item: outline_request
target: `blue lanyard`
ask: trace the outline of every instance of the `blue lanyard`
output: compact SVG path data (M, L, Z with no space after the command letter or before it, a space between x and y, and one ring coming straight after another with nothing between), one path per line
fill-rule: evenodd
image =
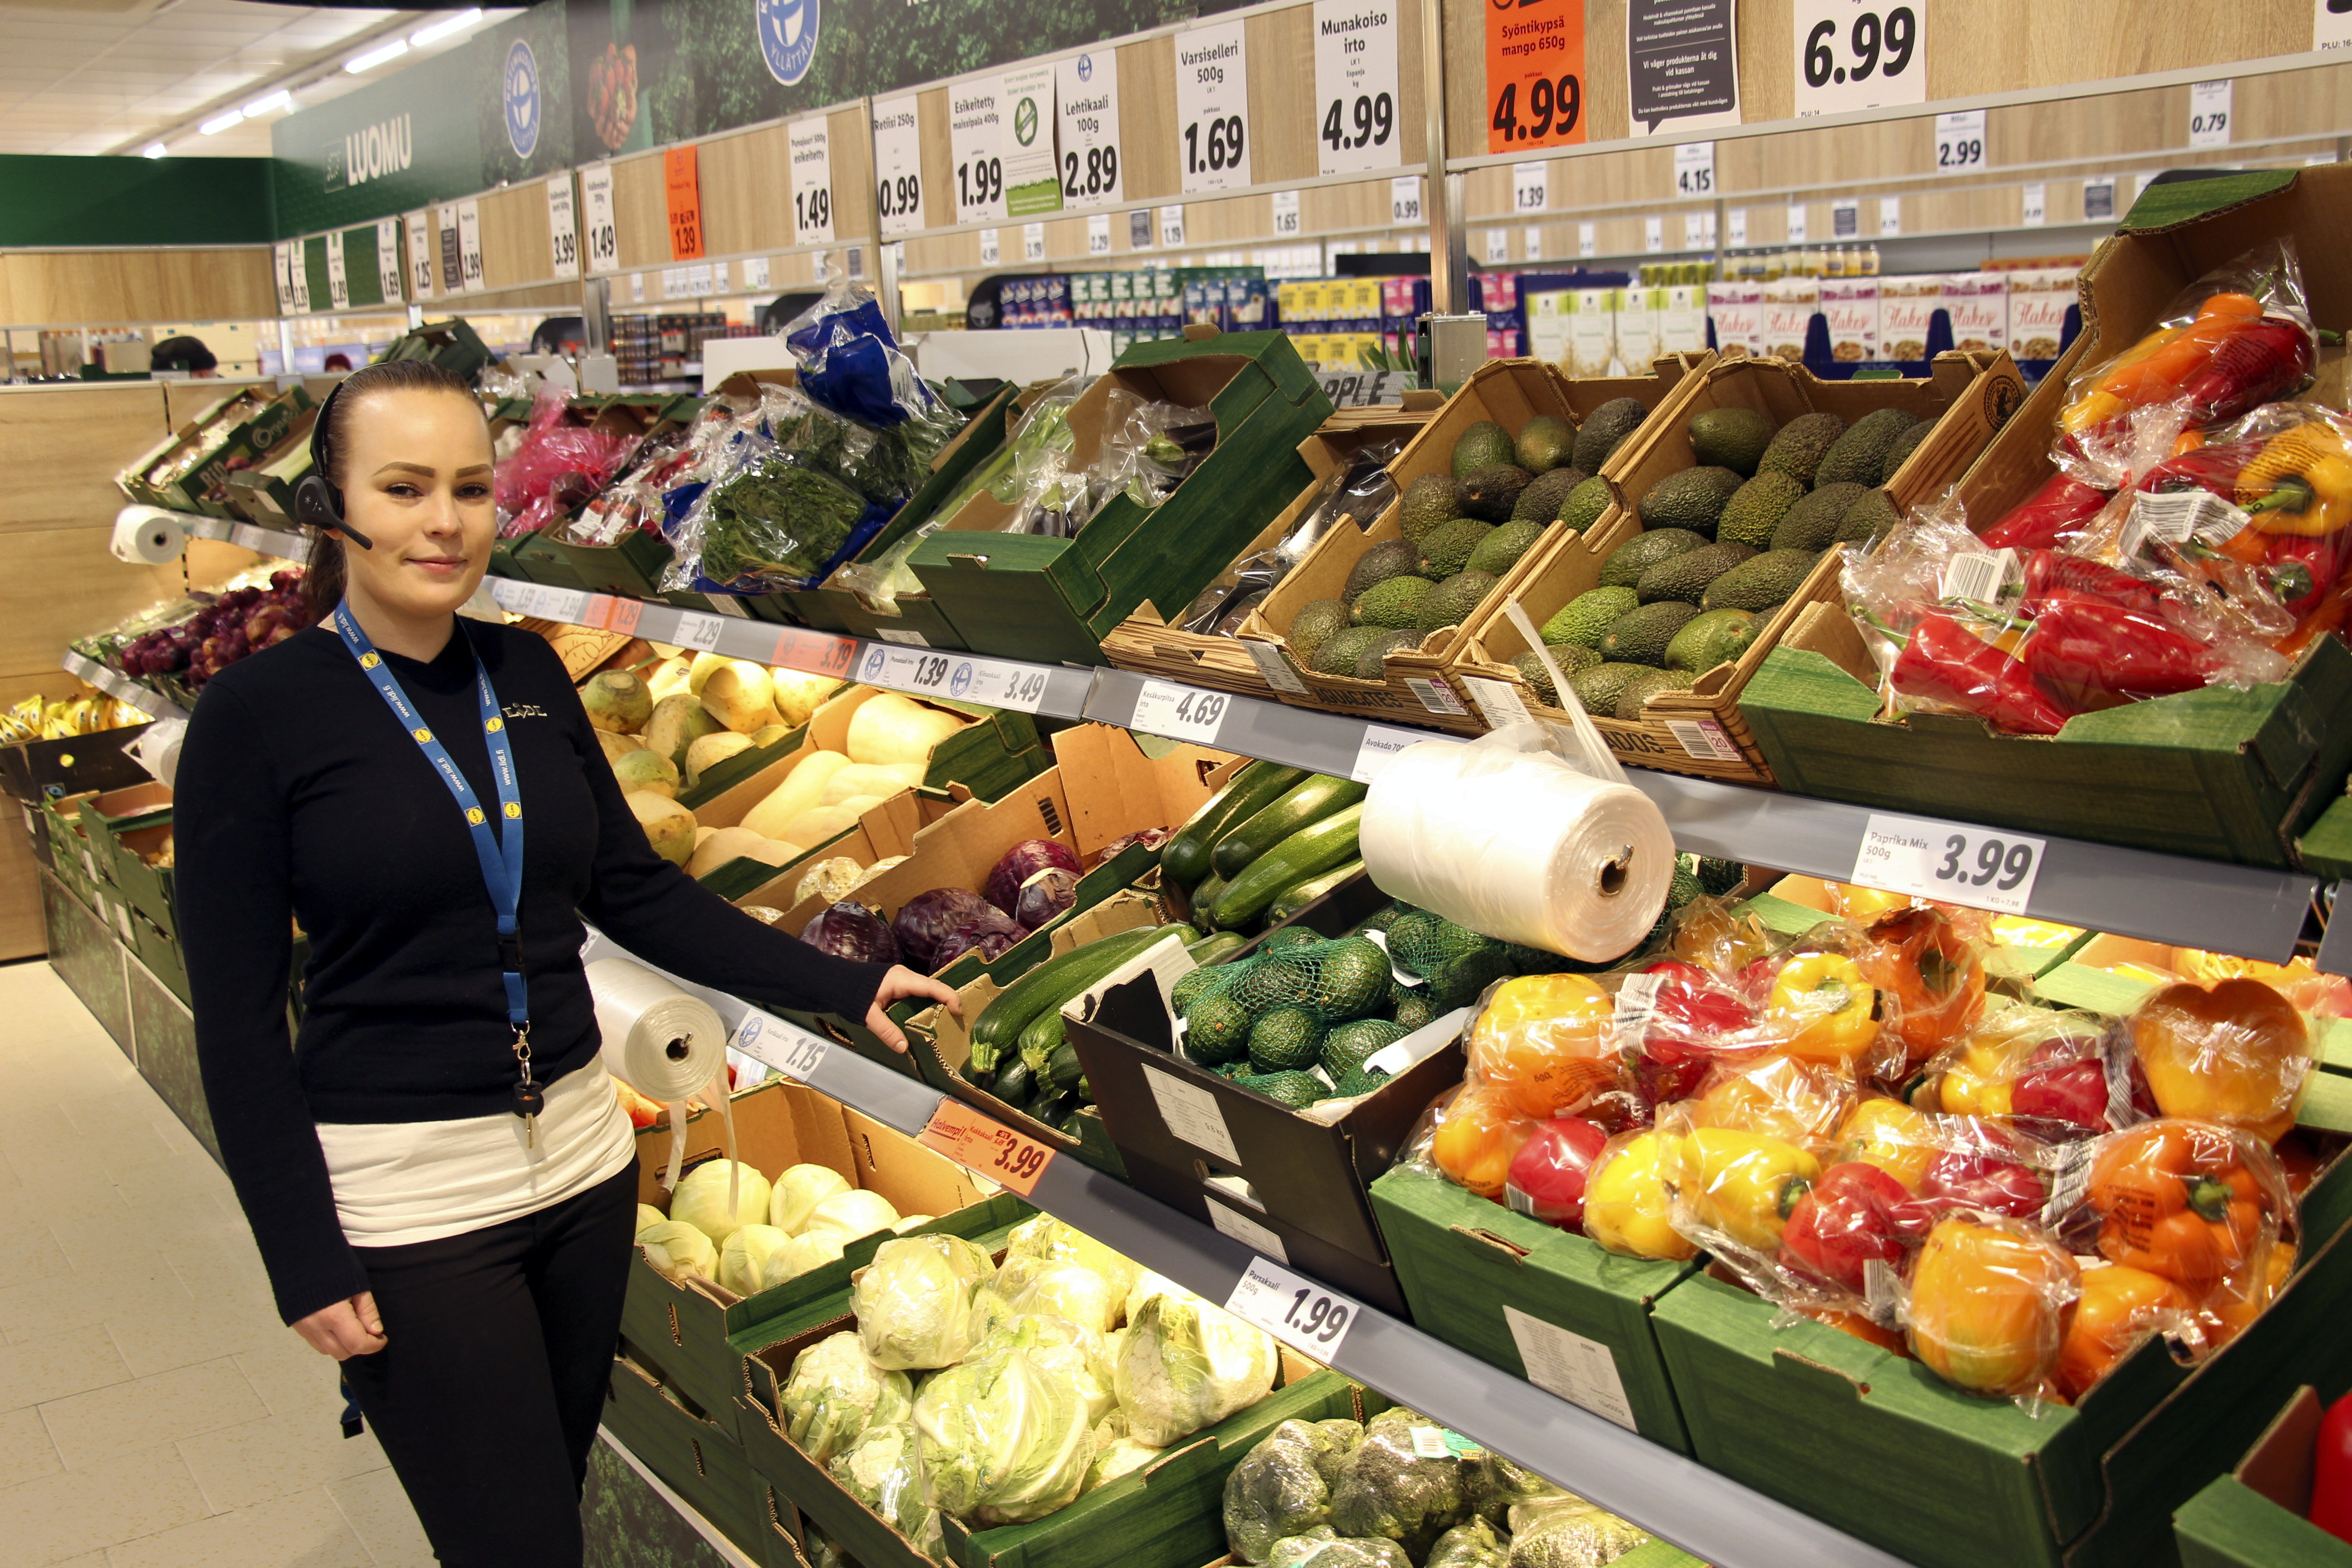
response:
M431 762L464 814L496 916L509 1016L518 1037L518 1053L524 1064L524 1086L530 1086L528 1044L529 1014L519 934L518 911L524 864L524 831L516 766L501 708L477 648L467 639L474 657L477 690L485 737L495 776L502 821L495 833L469 782L405 696L398 681L352 615L346 600L333 612L334 627L373 685ZM452 635L466 637L461 622Z

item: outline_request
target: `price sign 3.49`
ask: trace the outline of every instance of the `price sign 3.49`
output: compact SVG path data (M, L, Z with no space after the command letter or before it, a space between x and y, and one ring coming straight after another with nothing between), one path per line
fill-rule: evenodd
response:
M1486 86L1489 153L1581 143L1588 140L1583 101L1585 62L1584 7L1580 0L1509 0L1486 7Z

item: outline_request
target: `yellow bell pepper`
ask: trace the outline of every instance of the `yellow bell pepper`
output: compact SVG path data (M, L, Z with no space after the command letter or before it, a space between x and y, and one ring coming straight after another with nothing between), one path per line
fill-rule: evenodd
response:
M2347 453L2343 437L2333 426L2316 422L2294 427L2273 438L2236 478L2237 503L2253 513L2251 527L2259 533L2322 537L2352 524L2352 453Z
M1840 953L1820 952L1799 955L1783 967L1775 979L1765 1007L1766 1020L1791 1031L1781 1047L1790 1057L1850 1066L1868 1050L1878 1031L1874 1016L1876 991L1864 981L1857 961Z
M1496 1042L1513 1032L1531 1025L1567 1019L1581 1024L1596 1012L1604 1017L1613 1016L1614 1002L1606 991L1588 976L1565 973L1518 976L1497 986L1472 1028L1473 1047Z
M1839 1130L1840 1159L1874 1164L1916 1192L1937 1152L1933 1124L1926 1114L1895 1099L1869 1098L1857 1104Z
M1696 1100L1684 1102L1692 1125L1727 1128L1759 1133L1807 1146L1820 1145L1832 1139L1851 1110L1856 1092L1852 1079L1837 1068L1773 1052L1721 1075Z
M1699 1226L1723 1235L1736 1244L1763 1253L1775 1252L1790 1209L1822 1174L1816 1157L1792 1143L1763 1134L1722 1128L1698 1128L1673 1137L1669 1170L1677 1191L1677 1201Z
M1654 1259L1681 1259L1695 1257L1696 1247L1671 1227L1672 1202L1664 1182L1661 1137L1654 1130L1634 1135L1605 1156L1590 1173L1584 1209L1584 1227L1587 1237L1613 1253Z

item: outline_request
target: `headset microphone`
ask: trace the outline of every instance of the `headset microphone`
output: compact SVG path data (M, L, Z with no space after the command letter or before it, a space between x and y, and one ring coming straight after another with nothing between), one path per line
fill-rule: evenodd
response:
M310 434L311 473L298 483L293 499L297 521L320 531L336 530L364 551L373 549L372 541L344 520L342 493L329 476L328 432L331 411L343 388L340 382L320 405Z

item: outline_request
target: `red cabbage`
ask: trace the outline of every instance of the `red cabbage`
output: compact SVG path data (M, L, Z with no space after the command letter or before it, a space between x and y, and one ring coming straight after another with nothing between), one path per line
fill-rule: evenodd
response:
M1097 867L1112 859L1129 847L1139 845L1150 850L1159 851L1172 835L1172 829L1163 827L1143 829L1118 839L1104 847L1094 858Z
M899 946L878 910L854 900L844 900L833 904L811 920L800 938L828 955L869 963L896 963L900 961Z
M1017 843L1005 852L990 873L985 888L986 901L1005 916L1013 916L1021 886L1041 870L1057 867L1075 874L1081 870L1076 856L1065 846L1051 839L1033 838Z
M932 973L937 973L968 952L977 952L983 963L992 962L1007 951L1028 933L1017 930L1013 932L966 924L955 927L945 935L937 947Z
M1020 885L1013 912L1017 923L1033 931L1071 909L1075 902L1077 878L1071 870L1051 866L1035 873Z
M1022 930L1003 912L968 889L943 886L918 894L902 907L891 925L905 962L925 973L933 973L939 968L938 949L948 935L961 926L1009 933L1017 939Z

